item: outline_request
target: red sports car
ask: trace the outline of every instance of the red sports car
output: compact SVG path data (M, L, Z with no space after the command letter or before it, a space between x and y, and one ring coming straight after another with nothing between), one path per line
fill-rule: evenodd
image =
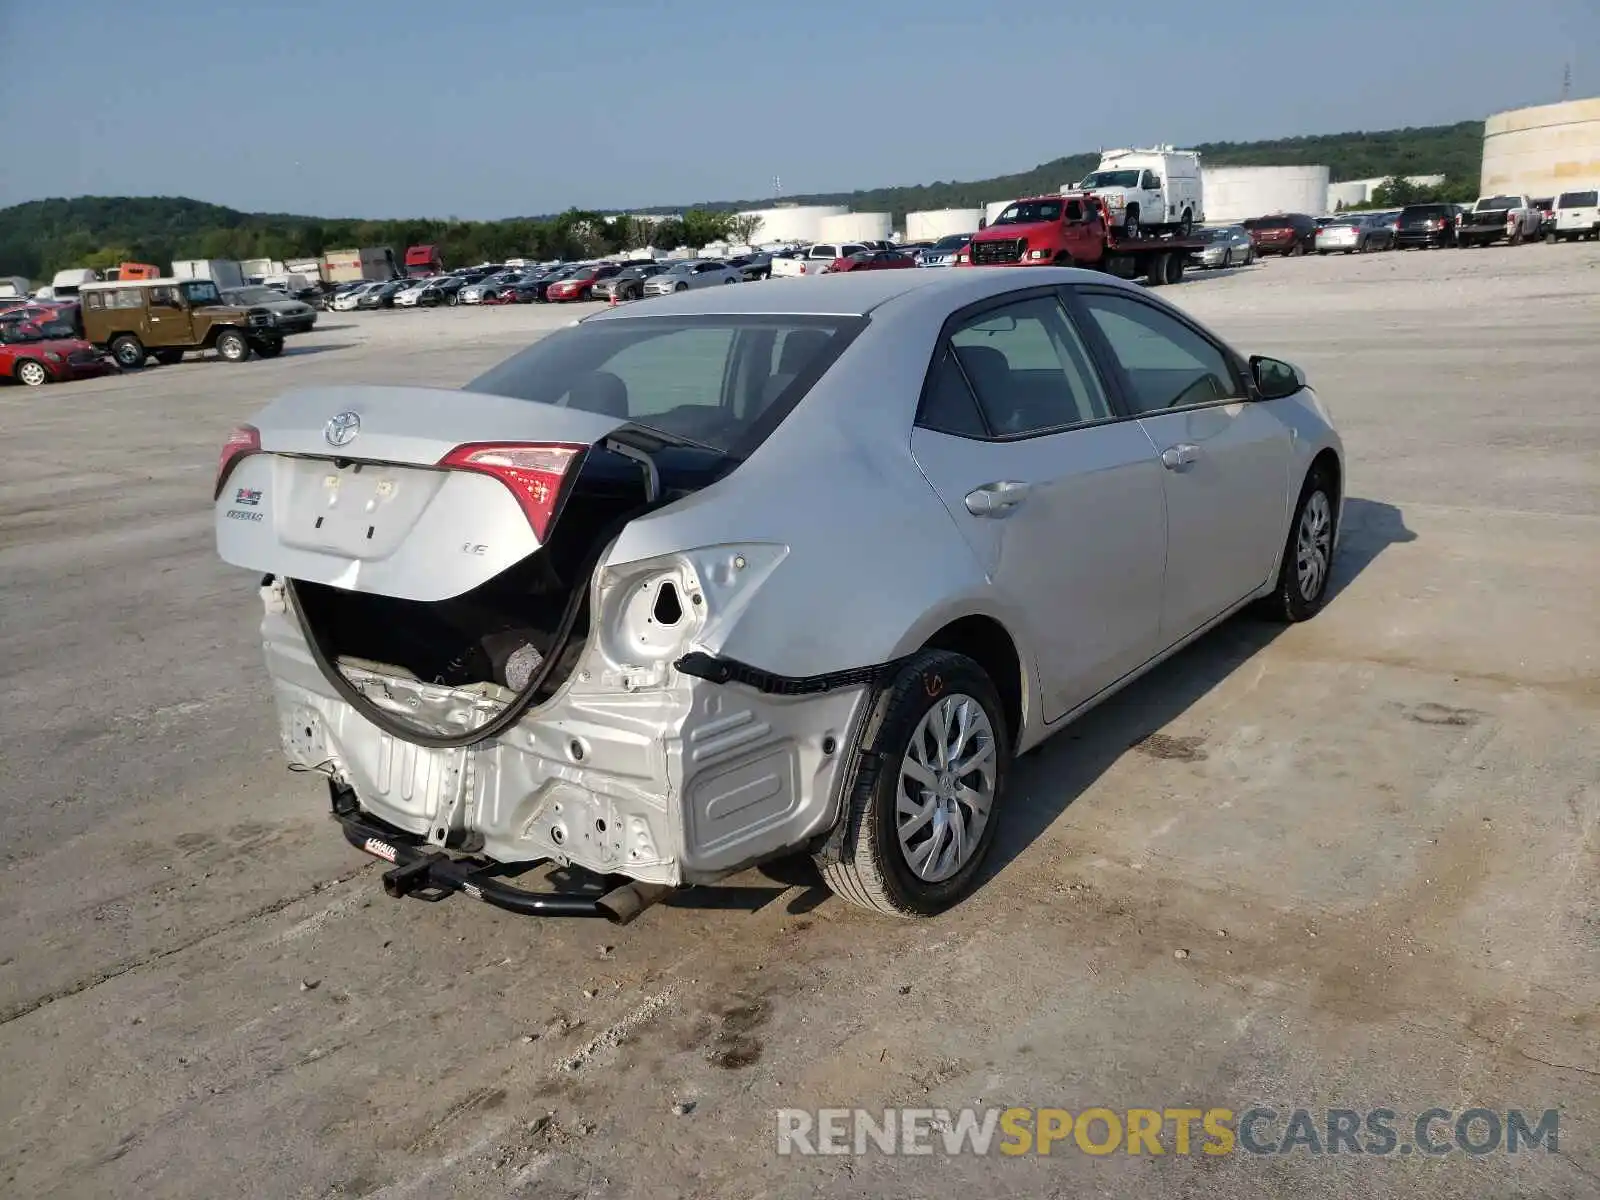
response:
M99 350L79 337L70 325L58 320L39 323L0 319L0 378L13 379L29 387L37 387L49 382L86 378L114 372L115 367Z
M915 260L910 256L894 250L880 250L858 252L847 257L835 259L829 267L829 273L849 271L916 268Z

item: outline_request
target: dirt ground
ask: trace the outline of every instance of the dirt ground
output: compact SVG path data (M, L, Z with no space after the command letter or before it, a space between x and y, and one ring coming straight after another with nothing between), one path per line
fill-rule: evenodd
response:
M1350 495L1334 600L1316 621L1283 631L1241 617L1020 762L988 881L971 901L934 922L889 923L830 899L806 867L785 863L654 909L630 926L520 919L459 898L435 905L384 898L377 863L347 847L326 817L323 788L282 768L256 637L256 580L215 558L207 499L224 433L282 388L352 381L459 383L574 313L543 308L327 316L277 362L193 362L100 382L0 391L0 856L0 1194L33 1197L933 1197L1596 1197L1600 1183L1600 245L1541 246L1284 261L1198 278L1165 292L1240 346L1303 364L1346 436ZM1483 1156L1109 1154L779 1157L776 1109L859 1106L1227 1107L1394 1109L1469 1109L1559 1111L1559 1147Z

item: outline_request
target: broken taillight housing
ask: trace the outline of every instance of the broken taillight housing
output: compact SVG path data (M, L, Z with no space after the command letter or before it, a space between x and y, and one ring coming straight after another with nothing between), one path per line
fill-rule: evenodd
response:
M506 486L516 499L538 540L543 544L562 495L564 485L588 445L579 444L541 443L468 443L457 447L440 460L439 466L459 470L472 471L492 476Z
M214 486L214 500L221 494L223 486L235 465L246 456L260 452L261 446L259 429L249 424L239 426L229 436L220 451Z

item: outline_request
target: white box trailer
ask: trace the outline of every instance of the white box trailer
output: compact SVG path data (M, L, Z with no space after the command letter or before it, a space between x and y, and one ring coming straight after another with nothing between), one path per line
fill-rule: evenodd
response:
M400 278L404 275L390 247L366 247L364 248L327 251L323 256L323 277L327 283L337 284L367 281L385 281Z
M182 260L172 263L171 276L176 279L208 280L214 282L220 290L244 286L244 276L239 263L231 260Z

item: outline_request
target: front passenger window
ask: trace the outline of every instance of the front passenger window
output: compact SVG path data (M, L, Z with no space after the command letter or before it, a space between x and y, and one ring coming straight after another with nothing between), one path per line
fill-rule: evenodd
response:
M1219 348L1172 316L1136 298L1088 292L1081 298L1121 369L1130 406L1137 415L1245 396L1244 388L1227 357Z

